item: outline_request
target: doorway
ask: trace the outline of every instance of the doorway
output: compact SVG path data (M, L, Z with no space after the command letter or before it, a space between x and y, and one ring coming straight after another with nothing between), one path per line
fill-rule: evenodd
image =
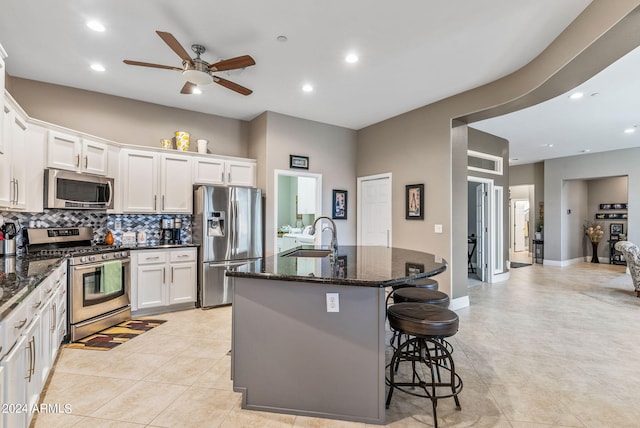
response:
M274 215L274 250L276 254L288 248L303 245L324 244L317 241L315 235L310 235L310 227L318 216L322 214L322 174L284 170L275 170Z
M375 175L362 177L357 178L357 245L376 245L390 247L392 246L392 213L391 209L392 187L392 174L389 173Z
M529 233L530 229L529 224L529 212L530 208L528 200L516 199L511 201L511 244L510 246L515 258L520 258L524 254L528 260L529 246Z

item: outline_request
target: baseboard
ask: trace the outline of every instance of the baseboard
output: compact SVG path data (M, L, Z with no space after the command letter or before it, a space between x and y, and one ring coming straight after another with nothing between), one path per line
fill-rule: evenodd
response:
M509 271L498 274L495 274L491 276L490 284L491 283L496 283L506 281L510 278L510 273Z
M457 298L451 300L450 303L449 309L454 310L465 308L470 306L470 304L469 295Z

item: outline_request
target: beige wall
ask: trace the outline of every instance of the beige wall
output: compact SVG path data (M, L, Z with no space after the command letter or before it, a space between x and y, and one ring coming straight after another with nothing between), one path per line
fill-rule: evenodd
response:
M497 81L387 120L359 131L357 176L387 172L393 172L393 246L429 251L441 255L450 262L449 277L443 276L440 280L443 290L450 292L453 298L467 296L466 247L466 228L466 216L459 216L460 212L466 212L467 199L459 195L466 195L466 173L457 157L467 153L452 142L451 122L457 118L468 120L490 117L503 111L492 109L512 102L512 109L526 105L525 101L518 103L519 99L543 89L536 99L545 99L562 93L589 77L640 44L640 35L637 31L638 12L630 13L640 5L640 1L617 1L595 0L545 51L523 68ZM402 197L405 183L425 182L425 222L404 221ZM444 233L436 235L433 231L433 223L443 223ZM476 118L472 114L487 111ZM617 23L617 28L606 34ZM630 19L620 21L629 14Z
M330 217L332 213L331 206L333 189L348 190L348 220L335 220L338 231L338 240L340 245L354 245L356 233L356 201L355 197L356 189L355 167L356 161L356 134L354 130L302 119L271 112L266 112L266 139L256 138L251 142L251 151L256 157L259 165L266 165L259 173L258 183L263 183L266 196L265 232L266 236L265 254L269 255L273 253L275 232L274 223L275 202L273 197L274 191L274 170L289 170L289 154L309 156L309 173L322 174L322 214ZM253 120L264 120L262 116ZM255 124L256 127L264 125Z
M175 130L188 131L191 135L190 151L197 152L196 139L209 139L209 151L214 154L231 156L248 157L248 138L249 126L248 122L180 109L94 92L20 78L10 77L6 85L7 89L30 117L121 143L145 146L160 146L160 139L173 138Z

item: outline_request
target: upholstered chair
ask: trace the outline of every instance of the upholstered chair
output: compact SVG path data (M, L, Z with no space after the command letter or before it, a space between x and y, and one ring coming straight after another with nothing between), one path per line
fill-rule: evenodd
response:
M636 245L628 241L620 241L615 244L615 249L621 252L625 259L630 272L637 297L640 297L640 248Z

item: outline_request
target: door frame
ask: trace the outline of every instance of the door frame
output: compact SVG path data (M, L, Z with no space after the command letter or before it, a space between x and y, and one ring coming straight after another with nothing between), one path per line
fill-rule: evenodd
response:
M316 178L316 204L315 217L322 215L322 174L299 171L274 169L274 213L273 224L274 228L273 245L274 254L278 254L278 243L277 239L278 223L278 208L279 204L278 185L279 176L309 177Z
M486 282L492 283L502 281L507 278L502 261L502 245L498 245L498 239L501 240L503 235L500 226L496 226L496 221L502 218L501 213L496 213L496 200L500 199L502 187L495 185L494 180L475 176L468 176L466 181L486 185L487 197L487 203L486 205L488 217L485 224L486 233L485 235L487 243L485 250L487 270L486 273ZM500 254L497 253L500 248Z
M377 174L367 176L357 177L357 190L356 194L357 204L356 208L357 214L357 245L361 245L362 239L362 220L361 216L362 212L362 183L365 181L388 178L391 191L389 194L389 216L390 222L388 236L388 247L392 247L392 228L393 222L392 211L392 197L393 199L392 191L393 187L392 176L392 172Z

